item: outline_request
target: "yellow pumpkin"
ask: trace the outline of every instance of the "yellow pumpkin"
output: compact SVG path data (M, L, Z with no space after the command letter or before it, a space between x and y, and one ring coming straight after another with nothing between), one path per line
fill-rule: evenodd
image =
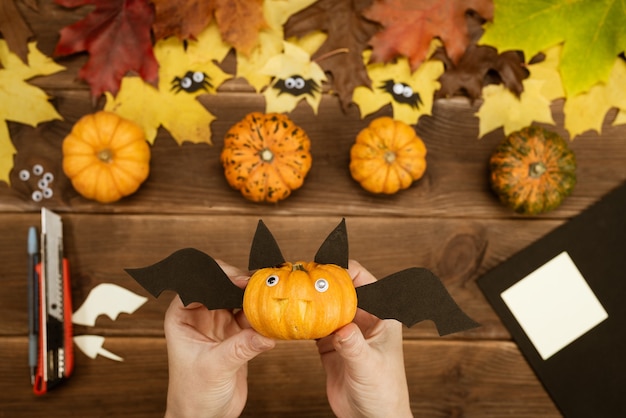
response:
M313 262L303 262L291 263L287 262L278 267L260 269L253 274L248 283L244 294L243 309L250 324L258 332L271 338L282 339L315 339L325 337L353 320L357 309L357 295L351 278L346 269L333 264L320 264Z
M149 175L150 148L143 131L138 125L111 112L100 111L85 116L78 120L70 133L63 141L63 169L76 191L86 198L95 200L102 203L108 203L116 201L135 192Z
M275 202L287 198L292 191L301 187L312 163L309 136L285 115L274 113L266 114L254 112L249 114L242 120L230 128L225 137L221 159L227 180L231 187L240 191L245 198L257 202Z
M374 120L357 135L355 143L351 149L350 171L352 176L364 189L374 193L394 194L400 190L408 188L414 181L422 177L426 169L426 148L424 143L416 134L412 127L400 121L395 120L389 117L381 117Z

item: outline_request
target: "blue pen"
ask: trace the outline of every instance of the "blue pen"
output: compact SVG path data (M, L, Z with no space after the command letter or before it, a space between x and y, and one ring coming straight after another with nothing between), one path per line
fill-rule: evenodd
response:
M36 267L39 262L39 246L37 234L37 229L34 227L30 227L28 233L27 247L28 257L28 298L29 320L29 363L31 375L31 382L34 383L38 361L38 343L39 323L38 319L39 311L39 290L38 275L36 271Z

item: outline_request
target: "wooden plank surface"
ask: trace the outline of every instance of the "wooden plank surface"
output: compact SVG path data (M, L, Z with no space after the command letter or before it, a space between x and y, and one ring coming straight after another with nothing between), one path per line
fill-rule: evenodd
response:
M114 204L104 205L86 200L75 192L61 170L61 142L78 118L102 106L102 101L93 102L86 85L75 76L88 57L82 54L57 59L67 70L31 81L45 90L64 119L33 127L9 122L12 141L17 149L10 185L0 182L0 417L65 416L161 417L167 388L166 353L162 327L164 313L173 293L149 301L132 315L122 314L115 321L101 315L93 327L77 326L74 333L106 336L105 347L126 359L121 364L99 357L93 360L77 352L76 374L66 385L39 399L31 393L27 365L26 235L29 225L39 225L39 209L44 205L62 214L65 230L65 248L71 267L73 304L76 309L98 283L115 283L142 295L147 295L122 269L149 265L182 247L193 246L243 269L247 264L251 239L258 219L263 218L276 237L287 259L310 259L324 238L344 216L347 221L351 255L379 278L410 266L425 266L438 274L459 304L482 327L440 339L432 323L425 322L405 331L405 356L413 413L419 417L558 417L558 411L475 283L482 274L579 213L626 179L626 126L611 127L611 112L600 135L589 132L570 143L578 159L578 183L572 195L556 211L537 217L518 216L500 205L487 183L487 160L503 134L500 129L479 140L476 113L480 104L457 98L436 101L432 116L422 118L416 128L428 148L426 176L407 190L392 196L374 196L364 191L349 177L349 150L357 133L375 117L390 114L388 107L363 120L354 107L343 113L336 98L325 93L317 115L302 103L289 116L312 137L313 167L303 187L285 201L271 205L249 203L226 184L219 161L223 137L228 128L250 111L264 111L265 101L242 80L233 79L222 86L218 95L200 97L201 103L218 118L211 124L213 144L176 144L162 128L152 148L151 175L136 194ZM244 417L332 416L324 391L324 376L313 342L283 342L250 364L250 396ZM86 14L90 8L65 9L47 0L34 11L17 2L31 26L42 52L51 54L58 39L58 31ZM18 171L38 163L54 174L53 197L39 204L30 197L37 184L19 180ZM553 104L557 132L564 134L562 103ZM232 59L223 65L232 69Z

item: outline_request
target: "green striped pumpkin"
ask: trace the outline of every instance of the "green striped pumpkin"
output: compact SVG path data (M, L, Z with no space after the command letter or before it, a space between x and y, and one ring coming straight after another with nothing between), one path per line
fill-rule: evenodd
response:
M540 127L533 126L512 133L505 138L496 148L490 159L490 179L491 187L505 205L522 214L534 215L550 211L558 207L562 202L564 198L570 195L576 183L576 158L566 141L557 134Z

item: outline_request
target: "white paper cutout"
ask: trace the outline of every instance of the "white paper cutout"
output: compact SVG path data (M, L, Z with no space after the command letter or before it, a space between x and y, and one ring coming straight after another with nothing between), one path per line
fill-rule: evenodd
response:
M97 317L104 314L114 321L121 312L132 314L147 301L147 298L136 294L120 286L109 283L102 283L93 288L82 305L72 314L72 322L79 325L94 326L96 321Z
M112 360L123 362L123 358L118 356L104 348L103 347L104 342L105 338L103 336L91 335L82 335L80 336L75 336L73 340L77 347L86 355L92 359L94 359L99 355Z
M502 298L542 358L546 360L606 319L608 315L567 252L563 252L500 294Z

